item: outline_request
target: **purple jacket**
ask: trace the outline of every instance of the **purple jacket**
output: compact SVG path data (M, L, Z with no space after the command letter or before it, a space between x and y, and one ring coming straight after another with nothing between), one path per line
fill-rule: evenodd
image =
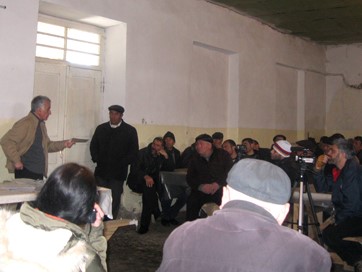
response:
M222 210L216 212L213 216L185 223L173 231L166 241L163 250L163 259L158 271L186 272L217 271L255 271L259 272L266 271L315 271L322 272L331 270L331 261L329 253L314 241L292 229L279 225L269 212L260 207L246 201L229 201Z

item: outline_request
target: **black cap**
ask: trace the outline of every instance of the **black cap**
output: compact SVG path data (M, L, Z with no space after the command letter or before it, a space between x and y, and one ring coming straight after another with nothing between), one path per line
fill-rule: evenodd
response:
M163 140L165 140L165 138L169 138L168 137L172 139L173 139L174 142L176 142L175 137L173 133L169 131L167 131L163 137Z
M124 108L122 106L118 105L113 105L108 108L109 111L113 110L111 111L116 111L123 114L124 112Z
M210 135L206 134L202 134L200 135L195 138L195 142L199 140L205 141L208 142L212 144L213 143L213 139Z
M223 138L223 133L219 132L216 132L212 134L212 138L215 139L217 139L222 140Z

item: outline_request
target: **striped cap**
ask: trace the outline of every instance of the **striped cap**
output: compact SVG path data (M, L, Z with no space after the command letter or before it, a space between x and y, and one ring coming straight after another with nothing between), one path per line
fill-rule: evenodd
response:
M280 140L275 143L274 142L273 148L277 153L286 158L290 156L291 152L291 145L288 141L284 140Z

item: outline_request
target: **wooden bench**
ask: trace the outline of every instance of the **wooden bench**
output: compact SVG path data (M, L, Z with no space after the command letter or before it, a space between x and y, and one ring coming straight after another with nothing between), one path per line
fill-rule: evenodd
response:
M129 225L131 220L129 219L120 219L116 220L112 220L104 222L104 236L105 236L107 240L109 240L115 231L120 227ZM136 225L135 228L136 230Z

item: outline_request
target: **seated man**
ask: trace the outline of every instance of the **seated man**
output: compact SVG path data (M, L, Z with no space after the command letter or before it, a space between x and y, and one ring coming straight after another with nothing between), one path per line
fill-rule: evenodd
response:
M270 152L271 154L271 162L276 165L283 169L290 179L291 185L292 186L294 185L298 177L298 166L295 161L295 160L290 157L291 155L291 145L288 141L284 140L280 140L275 143L274 143Z
M319 142L317 144L316 149L314 153L314 154L316 157L317 158L321 155L325 154L329 148L329 144L328 143L329 137L324 135L325 136L321 136Z
M333 250L345 261L350 265L355 266L355 271L362 271L362 246L359 242L346 241L343 239L347 237L362 236L362 190L361 169L359 164L352 154L352 147L346 139L339 138L334 141L329 151L327 152L328 162L336 166L333 171L330 179L317 179L317 188L331 188L332 192L332 201L335 211L335 223L327 227L323 232L323 239L327 246Z
M140 181L140 192L142 192L142 210L140 224L137 232L140 234L144 234L148 232L152 214L153 214L156 220L161 214L158 204L158 196L162 193L159 178L160 172L161 170L168 171L174 171L174 162L169 158L168 153L164 150L163 139L160 137L156 137L148 146L139 150L137 162L131 165L130 173L128 177L128 185L135 179L139 183Z
M162 217L161 221L162 225L166 226L173 225L179 225L179 223L176 219L176 217L183 206L185 205L187 196L186 190L179 193L174 204L172 206L173 199L167 199L161 196ZM176 141L174 134L169 131L163 136L164 146L165 144L165 150L168 154L169 158L174 162L175 168L180 168L181 162L180 151L174 146Z
M244 155L243 153L242 159L247 158L252 158L259 159L258 153L254 150L253 145L254 147L254 140L251 138L244 138L242 141L242 146L246 147L245 148Z
M257 140L253 139L253 145L252 145L254 150L258 155L258 159L269 161L271 160L270 155L270 149L268 148L264 148L260 147L259 142Z
M167 131L163 137L165 151L169 154L170 157L173 161L175 166L175 170L177 168L181 168L181 154L180 152L175 146L176 141L175 136L172 132L168 131Z
M356 155L358 159L360 164L362 164L362 137L360 136L356 136L355 138L354 136L353 144L355 155Z
M163 259L158 271L309 271L331 271L331 260L327 251L308 237L289 228L281 226L289 210L289 201L291 190L289 178L282 169L268 162L254 159L243 159L233 166L229 173L227 180L227 185L224 189L222 209L205 219L188 222L177 228L166 240L163 251Z
M228 139L223 142L222 147L230 156L234 164L240 160L238 159L240 159L238 155L237 148L235 141L231 139Z
M223 133L219 132L216 132L212 134L213 143L216 148L222 148L223 138Z
M278 134L274 136L273 139L273 143L274 143L280 140L287 140L285 135L279 134Z
M340 139L345 139L342 134L336 133L324 140L323 153L317 157L313 171L314 175L313 176L315 186L317 192L325 193L328 192L332 192L332 188L336 182L337 178L338 178L336 166L332 162L329 158L328 154L331 150L334 141Z
M180 168L188 168L191 158L193 157L196 152L195 145L195 143L193 143L193 144L189 146L182 152L180 160L181 160L181 163Z
M210 202L216 203L217 205L221 205L222 187L226 185L226 179L228 171L231 169L233 163L229 154L224 149L216 148L213 144L213 140L211 136L207 134L200 134L195 140L196 142L195 147L197 152L191 159L186 178L188 184L191 188L190 196L188 197L186 211L186 220L191 221L197 219L201 208L203 204Z

